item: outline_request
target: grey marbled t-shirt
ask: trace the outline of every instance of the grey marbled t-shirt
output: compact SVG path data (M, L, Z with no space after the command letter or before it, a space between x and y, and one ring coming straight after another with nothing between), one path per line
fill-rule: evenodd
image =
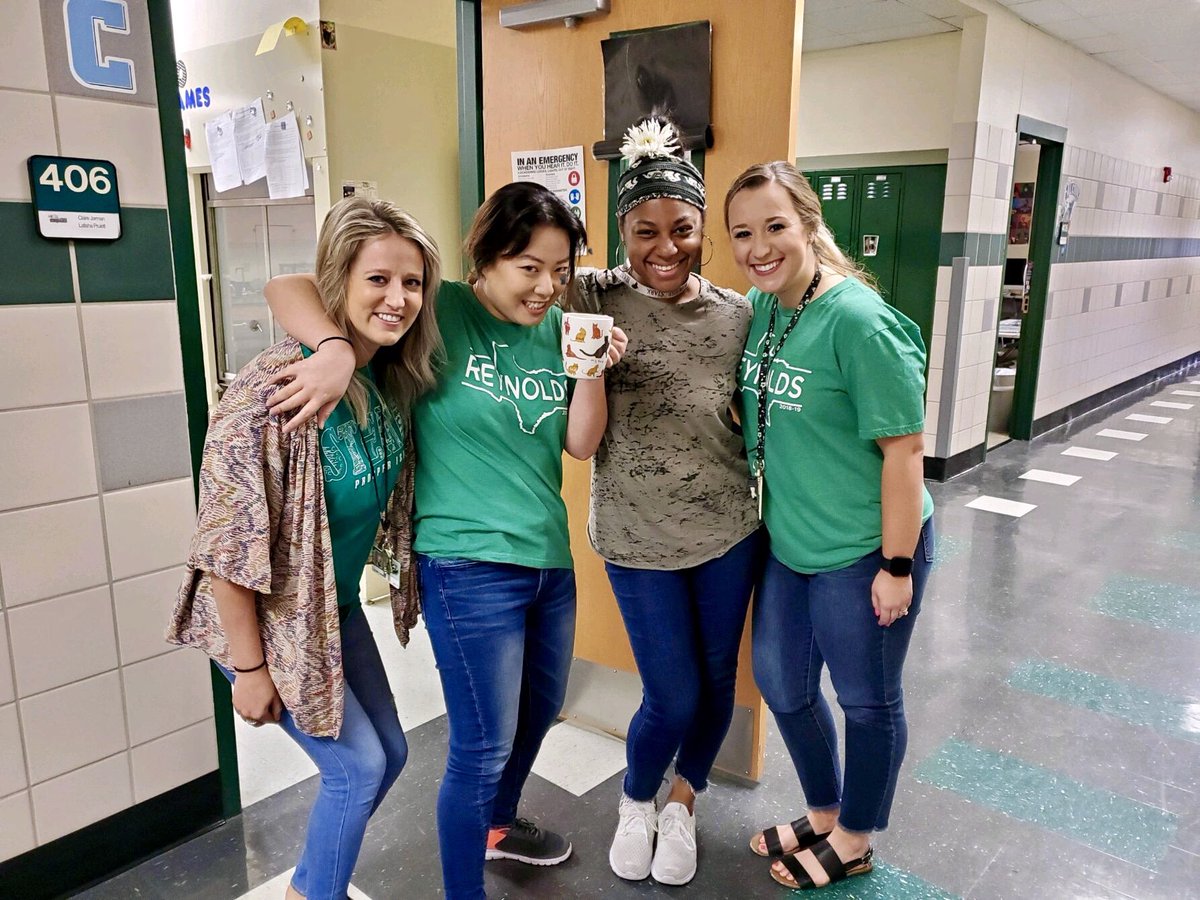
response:
M742 437L736 432L728 409L737 385L738 370L751 318L751 306L744 296L701 279L699 297L679 304L646 297L616 279L608 270L580 269L565 304L572 310L610 315L629 337L629 349L620 363L607 373L608 428L593 461L589 533L594 548L607 561L633 568L672 570L692 567L718 557L758 528L757 506L749 494L749 474Z

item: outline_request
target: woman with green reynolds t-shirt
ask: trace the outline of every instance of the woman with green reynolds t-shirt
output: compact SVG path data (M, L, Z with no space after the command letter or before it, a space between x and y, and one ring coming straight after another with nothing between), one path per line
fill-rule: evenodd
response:
M594 454L608 422L604 379L572 381L565 375L561 347L562 311L554 303L573 275L575 255L586 239L582 226L561 200L540 185L514 182L493 193L476 214L465 248L474 266L468 283L442 283L436 315L446 348L436 387L415 405L413 419L416 460L414 526L423 609L442 682L450 725L449 756L439 795L437 820L446 897L483 899L483 864L485 859L514 859L536 865L554 865L571 855L571 842L516 815L520 795L543 739L563 705L574 637L575 589L565 507L561 497L562 451L584 460ZM302 407L296 418L322 415L349 382L351 369L334 342L288 372L296 377L279 409ZM283 326L302 339L331 333L307 275L273 279L267 290L268 301ZM623 331L614 327L607 356L609 366L619 360L627 343Z
M871 833L886 827L907 739L901 683L903 665L933 556L932 500L923 485L924 347L917 327L864 283L863 273L839 251L822 219L819 200L802 174L786 162L752 166L737 178L726 195L725 212L735 258L752 284L753 317L738 383L753 485L770 538L770 552L757 588L752 622L754 674L793 759L810 810L788 825L771 826L750 841L753 852L776 858L770 873L777 882L792 888L818 888L872 869ZM840 770L833 718L819 690L822 666L827 666L846 720L844 779Z

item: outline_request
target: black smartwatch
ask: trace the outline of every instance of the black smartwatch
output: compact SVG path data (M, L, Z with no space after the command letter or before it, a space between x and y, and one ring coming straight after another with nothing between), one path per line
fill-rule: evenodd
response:
M881 566L881 570L895 577L907 577L911 575L913 567L913 559L909 557L896 556L891 558L882 557Z

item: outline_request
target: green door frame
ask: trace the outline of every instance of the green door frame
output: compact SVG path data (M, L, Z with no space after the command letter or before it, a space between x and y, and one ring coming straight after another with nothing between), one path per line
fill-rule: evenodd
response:
M481 6L477 0L456 0L456 13L460 194L460 245L468 232L475 213L484 200L484 154L483 150L482 57ZM464 261L464 272L469 271L469 261Z
M1057 243L1058 209L1064 150L1067 132L1065 128L1019 115L1017 125L1018 136L1035 138L1040 146L1029 250L1033 266L1031 275L1028 312L1022 317L1017 370L1009 432L1012 439L1029 440L1032 436L1051 267L1061 257L1062 247Z

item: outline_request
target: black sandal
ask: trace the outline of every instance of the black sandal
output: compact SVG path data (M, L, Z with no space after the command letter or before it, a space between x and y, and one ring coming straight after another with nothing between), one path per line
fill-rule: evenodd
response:
M872 870L873 849L869 847L860 858L843 863L832 846L823 839L810 848L819 864L830 879L824 886L816 884L798 859L796 854L783 855L779 860L795 881L790 881L779 874L772 865L771 876L776 882L786 887L797 890L816 889L823 888L852 876L867 873Z
M786 853L795 853L808 848L827 838L831 832L819 833L814 830L807 815L790 823L791 828L797 841L797 848ZM777 858L785 855L780 838L779 826L772 826L761 831L761 837L768 851L764 854L758 847L758 835L751 841L750 846L753 852L760 857Z

